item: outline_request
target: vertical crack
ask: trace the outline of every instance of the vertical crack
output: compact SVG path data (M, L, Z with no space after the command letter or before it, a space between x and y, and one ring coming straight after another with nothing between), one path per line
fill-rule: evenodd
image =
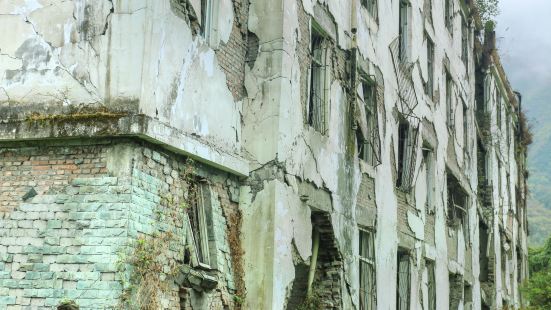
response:
M111 8L109 13L106 17L106 19L103 31L102 31L101 35L105 35L108 29L111 16L114 12L114 7L113 0L108 0L111 4Z

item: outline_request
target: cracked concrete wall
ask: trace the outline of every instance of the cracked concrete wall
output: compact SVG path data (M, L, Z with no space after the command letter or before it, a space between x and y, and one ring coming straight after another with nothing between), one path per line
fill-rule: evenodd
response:
M72 106L77 110L89 107L102 107L115 110L128 110L147 115L224 152L241 154L241 98L234 99L226 81L226 70L222 69L217 51L229 42L232 28L235 24L233 0L219 0L213 8L213 24L216 30L208 43L200 34L193 33L190 22L173 3L178 1L127 0L75 1L44 0L0 2L0 22L4 29L11 29L0 40L0 102L2 107L24 107L33 104L33 113L48 113L46 107ZM238 63L238 72L245 63Z
M484 98L490 121L490 133L487 138L490 172L490 186L492 190L491 202L494 207L492 217L494 251L495 259L495 274L494 301L497 308L508 306L517 308L521 306L521 300L519 292L519 274L517 256L524 260L527 254L526 236L522 231L517 214L518 210L517 205L518 201L515 188L519 186L518 167L515 160L518 141L514 140L515 132L514 126L507 125L508 122L514 124L518 121L516 114L516 98L509 98L507 92L510 86L497 73L499 63L493 61L490 65L484 80L486 91ZM500 109L496 108L498 104L502 105ZM505 260L505 268L501 265ZM501 111L501 116L496 115Z
M265 170L269 167L278 167L270 175L264 187L246 187L254 210L243 220L256 228L257 211L271 228L254 236L273 253L277 253L276 260L262 259L261 266L275 275L273 280L255 272L253 277L265 279L261 286L251 284L248 289L256 293L249 296L269 296L262 301L249 297L245 305L284 309L290 295L297 266L293 261L293 245L297 247L302 263L309 265L312 243L311 221L308 212L321 211L329 213L339 251L342 256L344 275L341 309L358 308L358 224L375 229L377 283L377 307L383 309L395 309L397 247L404 247L412 254L411 308L423 309L421 295L427 295L422 279L425 258L435 261L437 294L436 309L449 309L449 273L460 274L472 289L472 309L479 309L481 297L479 281L477 167L475 112L474 44L475 36L471 28L469 36L468 61L465 66L461 58L461 4L453 0L453 23L451 32L444 28L443 2L433 1L430 16L423 1L411 1L410 15L411 19L410 51L411 75L417 103L411 112L421 120L420 131L424 140L435 152L434 175L435 193L433 214L426 209L427 186L424 181L426 174L420 147L416 150L415 185L410 193L401 193L395 187L398 137L397 133L400 92L390 46L398 35L398 1L379 1L378 19L371 17L366 9L358 7L355 15L351 1L284 1L276 3L257 0L251 2L249 14L249 30L259 38L258 56L251 68L246 69L247 97L244 112L244 147L253 158L252 170ZM342 69L338 61L331 61L329 66L332 73L329 90L327 133L321 134L306 124L305 114L308 92L310 31L310 18L315 19L326 30L335 56L341 51L352 53L356 43L358 58L366 64L367 72L383 85L382 108L377 116L381 135L381 164L373 168L357 159L350 126L350 68L346 68L344 80L337 72ZM468 196L468 232L452 229L448 224L446 176L449 172L455 176ZM362 181L366 177L374 178L376 219L371 222L360 216L366 212L357 203ZM425 94L424 84L428 79L425 32L435 44L434 94ZM454 84L452 98L455 121L450 127L446 123L446 72L451 76ZM302 192L300 184L316 187L330 196L330 201L321 206L311 201L312 191ZM512 185L516 166L514 157L507 157ZM260 254L245 254L245 259L251 266ZM250 253L257 249L251 238L245 252ZM352 25L357 25L357 36L353 35ZM303 233L297 234L296 227L301 227Z
M461 59L461 1L453 1L453 30L444 28L443 2L431 1L430 13L425 1L412 0L408 9L411 26L406 64L396 57L400 1L379 1L377 19L356 1L298 0L217 0L214 12L215 30L207 40L198 32L197 23L198 0L182 8L183 1L126 0L74 1L19 0L0 4L0 23L15 30L0 40L0 112L8 112L0 125L0 139L9 140L90 135L136 135L243 177L238 199L243 218L242 235L245 290L244 309L291 309L297 292L302 290L305 269L311 267L313 228L322 224L330 233L324 236L324 256L317 268L313 289L325 290L329 272L334 278L332 289L338 298L331 297L332 306L338 309L359 309L359 227L375 231L377 309L396 309L397 251L407 251L411 258L410 308L422 310L427 294L424 259L434 261L437 292L436 309L449 309L449 274L459 274L472 288L473 309L480 309L477 153L476 149L474 33L469 34L469 61L466 66ZM312 18L323 30L329 43L326 119L327 131L322 133L307 124L309 96ZM354 65L376 80L379 161L375 166L358 159L355 127L366 128L365 120L357 121L357 107L364 96ZM413 165L413 187L407 191L396 188L399 154L399 122L405 119L420 130ZM504 243L498 235L500 225L511 228L514 240L519 238L525 252L525 238L499 198L498 192L514 201L514 191L494 184L493 228L496 270L502 269L499 251ZM468 232L449 226L447 175L452 173L468 196ZM111 114L105 128L79 119L67 122L61 117L45 118L36 115L85 111L90 108L144 115L143 119ZM508 177L513 188L517 177L513 145L502 143L500 155L503 163L502 185ZM426 165L421 146L431 148L434 154L434 205L427 207ZM424 86L428 79L426 34L435 45L433 94L426 94ZM446 75L453 77L452 110L456 122L446 124ZM514 283L509 291L519 296ZM494 167L492 180L499 178ZM469 126L462 128L465 115ZM17 120L22 126L10 126ZM463 116L463 102L468 108ZM325 222L317 221L321 213ZM491 163L497 165L497 154ZM512 242L512 252L518 243Z

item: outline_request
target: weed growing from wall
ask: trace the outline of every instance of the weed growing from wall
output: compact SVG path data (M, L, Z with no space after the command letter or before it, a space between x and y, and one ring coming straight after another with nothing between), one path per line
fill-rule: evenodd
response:
M141 233L137 239L129 243L123 252L119 253L119 259L117 263L118 274L123 287L123 292L120 297L119 308L124 309L137 309L150 310L163 308L161 301L171 293L171 284L178 275L183 264L189 264L189 249L183 237L185 216L192 204L196 203L193 193L189 192L196 190L194 185L195 175L194 163L189 159L179 177L186 189L186 195L178 196L173 193L170 188L159 193L160 201L153 213L149 226L153 228L154 232L150 234Z

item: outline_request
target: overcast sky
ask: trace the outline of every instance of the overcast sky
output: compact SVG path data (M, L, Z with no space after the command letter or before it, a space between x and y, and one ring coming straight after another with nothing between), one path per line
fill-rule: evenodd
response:
M498 45L503 63L514 88L522 92L525 96L524 104L531 118L537 118L539 122L544 119L551 120L551 104L547 104L551 93L551 0L500 0L501 13L497 18L498 25L497 29Z

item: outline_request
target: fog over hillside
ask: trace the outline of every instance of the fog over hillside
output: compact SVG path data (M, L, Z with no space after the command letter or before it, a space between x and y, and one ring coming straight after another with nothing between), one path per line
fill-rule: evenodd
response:
M498 44L503 63L514 88L523 94L523 106L532 124L534 136L534 142L529 151L529 161L530 177L529 182L531 194L529 201L530 240L531 244L540 244L547 235L551 234L551 0L500 0L501 13L497 19L498 25L497 30Z

